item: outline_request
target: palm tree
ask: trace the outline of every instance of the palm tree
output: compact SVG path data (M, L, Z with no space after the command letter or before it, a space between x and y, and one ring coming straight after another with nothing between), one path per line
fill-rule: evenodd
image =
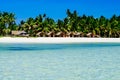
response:
M68 17L66 17L62 20L58 19L55 23L54 19L47 17L46 14L41 15L41 14L34 18L31 17L29 18L25 21L21 21L20 25L19 23L19 28L18 26L15 22L15 15L12 13L5 12L1 13L0 11L0 35L5 35L10 34L9 31L14 30L23 30L30 34L30 36L36 36L37 33L42 32L49 32L53 31L56 32L56 33L61 31L65 33L70 32L83 32L84 34L91 33L94 35L98 35L102 37L120 37L120 16L113 15L111 18L112 19L108 19L103 16L102 16L99 18L95 18L92 16L86 16L85 14L81 16L78 15L76 10L72 12L71 12L68 8L66 12L67 16Z
M58 19L57 24L57 29L58 27L57 31L64 31L63 25L64 27L64 22L63 21Z
M13 13L3 12L1 13L0 14L0 31L1 35L6 35L6 31L8 31L11 30L9 31L16 29L17 26L15 22L15 15ZM6 29L6 30L5 31L5 29ZM8 33L7 34L8 36Z

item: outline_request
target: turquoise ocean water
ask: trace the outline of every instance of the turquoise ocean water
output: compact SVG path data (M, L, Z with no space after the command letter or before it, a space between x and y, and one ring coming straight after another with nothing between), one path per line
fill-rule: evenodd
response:
M83 44L0 44L0 80L120 80L120 43L115 43L117 44L111 43L95 43L87 44L81 43Z

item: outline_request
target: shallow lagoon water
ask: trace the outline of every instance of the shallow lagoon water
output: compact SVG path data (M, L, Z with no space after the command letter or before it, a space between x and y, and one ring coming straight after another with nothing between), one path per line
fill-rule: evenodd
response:
M120 43L88 43L86 44L82 43L80 44L0 44L0 80L120 80Z

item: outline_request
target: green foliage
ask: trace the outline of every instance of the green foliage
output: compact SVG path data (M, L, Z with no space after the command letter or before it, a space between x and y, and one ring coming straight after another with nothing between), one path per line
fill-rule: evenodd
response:
M6 12L0 12L0 34L1 36L5 35L9 35L12 30L16 30L17 26L18 27L15 22L15 14Z
M103 16L102 16L99 18L95 18L92 16L86 16L85 14L81 16L78 15L76 10L72 12L71 12L68 8L66 12L67 16L62 20L58 19L55 23L54 19L47 17L47 15L45 14L41 15L41 14L37 16L34 18L31 17L29 18L25 21L22 20L18 26L15 22L15 15L12 13L4 12L0 12L0 34L1 36L10 35L11 31L14 30L23 30L27 32L30 36L35 36L38 34L36 33L42 32L47 33L53 31L56 33L61 31L66 33L69 32L83 32L84 34L91 33L94 35L98 35L102 37L120 37L120 16L113 15L110 19L108 19Z

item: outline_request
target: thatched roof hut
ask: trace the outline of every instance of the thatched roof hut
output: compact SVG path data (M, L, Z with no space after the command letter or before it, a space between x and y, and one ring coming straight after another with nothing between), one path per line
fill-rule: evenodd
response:
M24 31L12 31L11 34L13 36L26 36L26 37L30 35L28 34Z
M74 32L70 32L70 37L74 37Z
M55 34L55 37L65 37L65 33L61 32L59 32Z
M38 37L45 37L45 33L43 32L39 32L35 35Z
M55 33L52 31L53 32L46 33L46 37L55 37Z
M71 33L72 32L67 32L66 37L70 37Z
M82 37L82 32L76 32L75 34L74 32L74 37Z
M89 33L85 35L88 37L92 37L92 33Z
M81 37L82 33L83 32L69 32L65 35L68 37Z

